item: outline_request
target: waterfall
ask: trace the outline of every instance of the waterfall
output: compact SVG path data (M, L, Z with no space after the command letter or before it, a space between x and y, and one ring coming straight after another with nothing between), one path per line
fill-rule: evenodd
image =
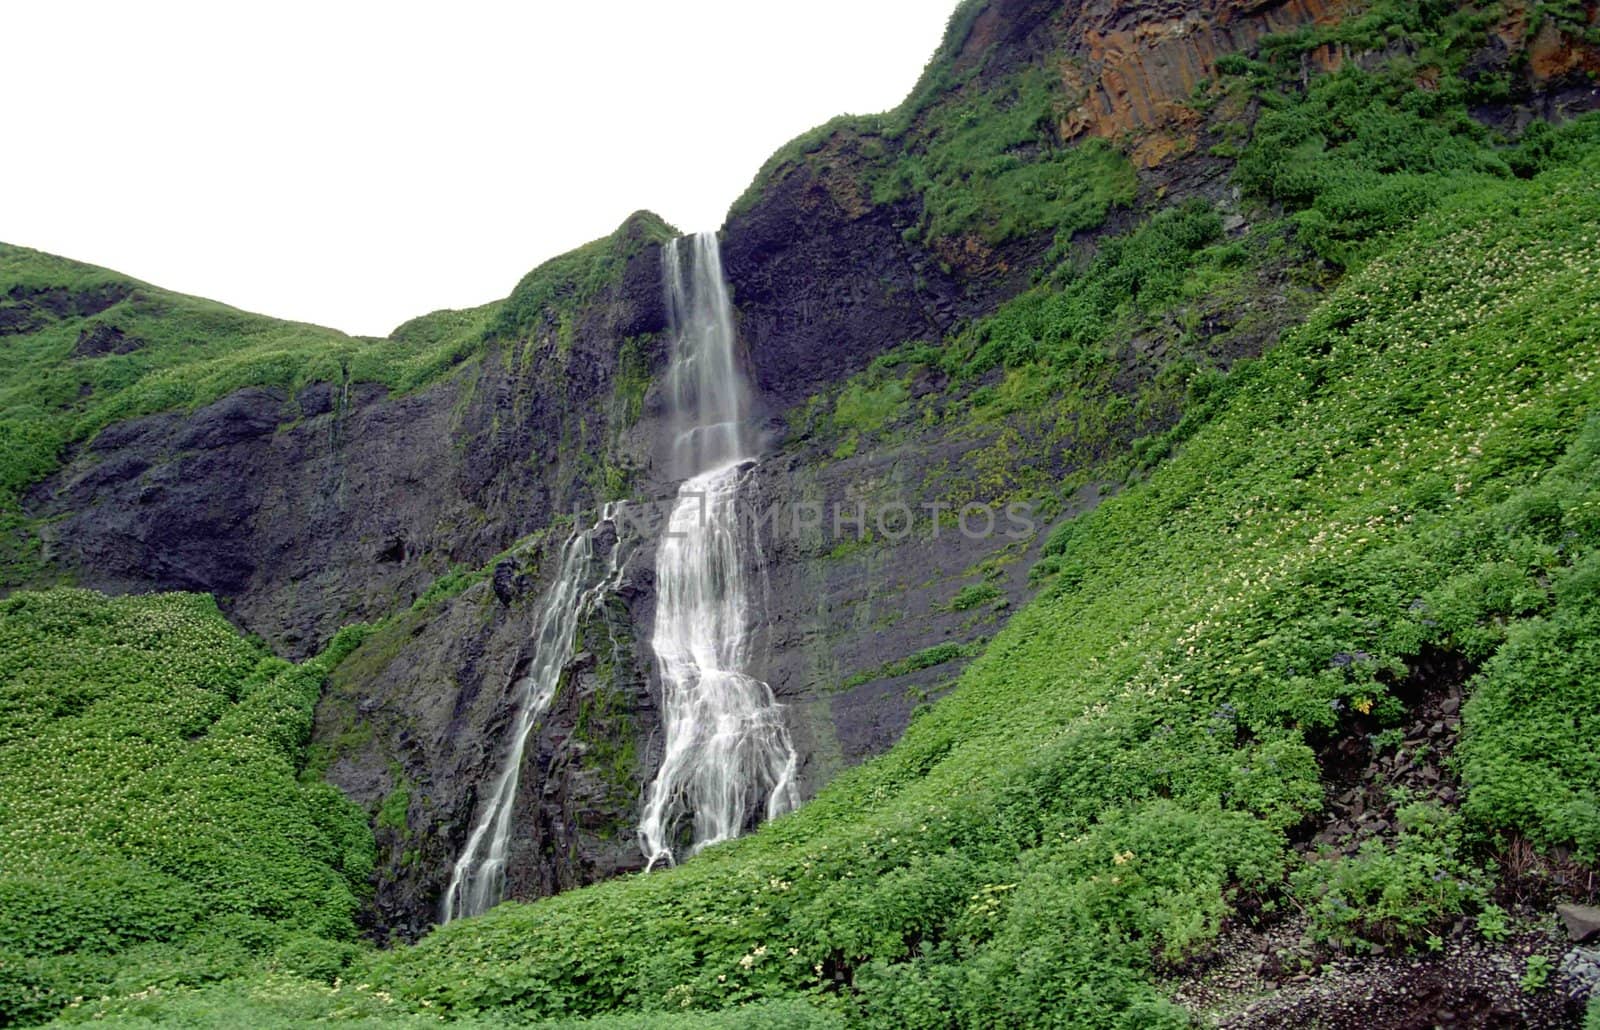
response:
M747 387L735 360L732 312L715 234L692 236L692 255L679 239L663 251L663 273L675 348L667 383L674 418L672 460L677 473L685 476L659 547L656 572L657 606L652 641L660 675L665 746L661 766L649 789L640 828L640 843L649 865L675 861L672 847L683 819L692 818L692 851L738 835L759 815L771 818L795 807L797 758L771 687L749 674L752 627L758 616L751 597L752 572L759 572L760 549L738 503L741 480L755 460L746 421Z
M562 672L571 659L578 622L594 604L617 586L622 570L623 540L615 540L606 559L597 553L596 538L602 528L616 525L616 506L608 504L593 527L576 530L563 547L559 568L538 613L533 656L527 671L514 687L517 707L507 758L452 873L443 904L443 922L478 915L504 900L507 854L512 834L512 818L526 745L554 697Z

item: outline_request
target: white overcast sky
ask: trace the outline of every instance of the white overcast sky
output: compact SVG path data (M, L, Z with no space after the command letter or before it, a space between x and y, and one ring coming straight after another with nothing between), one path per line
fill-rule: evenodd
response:
M715 227L766 157L783 142L838 113L887 110L905 97L937 43L956 0L618 0L436 3L209 0L205 3L40 1L5 4L3 81L9 123L0 171L0 239L110 267L158 285L260 312L378 336L418 313L500 299L536 263L609 232L635 209L651 208L685 231Z

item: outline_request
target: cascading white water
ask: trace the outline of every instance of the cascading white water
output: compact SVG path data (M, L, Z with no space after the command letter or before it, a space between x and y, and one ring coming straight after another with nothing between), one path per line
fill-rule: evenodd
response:
M663 762L648 792L639 838L649 865L675 861L673 846L682 819L692 818L691 850L737 836L757 813L772 818L795 807L797 757L770 686L749 675L752 627L751 566L759 563L760 551L738 504L741 479L754 460L746 418L747 387L735 361L732 313L715 234L692 236L692 255L677 239L664 252L664 279L673 329L674 351L668 382L676 422L672 461L684 481L657 552L657 612L652 640L660 674L665 745Z
M512 817L526 746L553 698L563 670L572 657L577 626L585 613L619 583L623 564L623 540L616 540L604 562L596 552L596 536L603 527L616 525L615 505L606 505L596 525L575 532L565 544L555 579L542 602L534 638L534 653L527 672L515 685L517 709L506 762L454 867L443 903L442 922L478 915L504 900L507 854L512 835Z

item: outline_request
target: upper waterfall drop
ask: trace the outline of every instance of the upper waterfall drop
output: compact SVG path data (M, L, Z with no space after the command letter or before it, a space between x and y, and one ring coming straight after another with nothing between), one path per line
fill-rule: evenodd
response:
M617 526L617 505L607 504L594 526L576 529L564 545L554 581L543 598L534 635L534 650L530 666L514 688L517 710L505 763L453 868L440 913L444 923L481 914L505 899L507 857L513 830L512 817L527 744L554 697L563 671L572 659L577 628L584 614L619 584L625 562L624 541L619 537L613 541L607 557L596 544L603 528Z
M674 351L666 380L671 410L670 426L674 432L672 456L674 474L685 479L754 457L747 424L748 387L736 361L732 305L724 277L719 245L714 232L692 235L693 253L688 276L685 272L684 238L672 240L663 251L663 278Z
M774 694L766 683L750 675L753 629L760 616L752 596L752 573L760 572L761 552L754 531L738 505L741 482L754 457L747 419L748 387L737 363L732 311L715 234L692 236L692 250L676 239L663 251L663 276L675 347L667 387L674 408L672 462L684 479L657 552L657 613L652 639L661 681L665 748L661 766L649 789L640 828L640 843L649 865L675 861L673 847L682 819L692 819L691 850L737 836L755 819L779 815L798 805L797 757Z

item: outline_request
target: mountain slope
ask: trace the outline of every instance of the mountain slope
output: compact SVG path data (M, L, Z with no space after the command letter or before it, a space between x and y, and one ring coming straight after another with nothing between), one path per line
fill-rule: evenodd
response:
M1148 480L1081 518L1052 542L1048 586L889 755L843 777L802 811L677 869L500 909L373 961L354 978L384 991L394 1009L563 1016L624 1006L666 1011L793 996L871 1025L944 1025L947 1020L1085 1026L1186 1025L1151 977L1203 950L1247 899L1281 896L1310 911L1314 932L1403 942L1492 907L1479 858L1507 831L1593 862L1597 771L1583 742L1600 727L1600 701L1592 676L1600 537L1600 382L1600 216L1593 160L1531 181L1488 186L1455 199L1336 291L1289 340L1227 385L1218 415ZM1325 803L1317 748L1355 732L1403 722L1442 652L1474 669L1459 762L1466 803L1459 809L1424 798L1403 811L1401 830L1349 858L1308 859L1291 846Z
M265 956L304 974L341 966L355 951L356 919L374 859L363 813L323 782L296 780L321 679L352 642L347 639L321 661L295 667L236 635L208 598L178 595L109 599L83 590L17 594L0 603L0 947L0 1023L38 1022L90 990L134 991L177 977L192 982L242 975Z

